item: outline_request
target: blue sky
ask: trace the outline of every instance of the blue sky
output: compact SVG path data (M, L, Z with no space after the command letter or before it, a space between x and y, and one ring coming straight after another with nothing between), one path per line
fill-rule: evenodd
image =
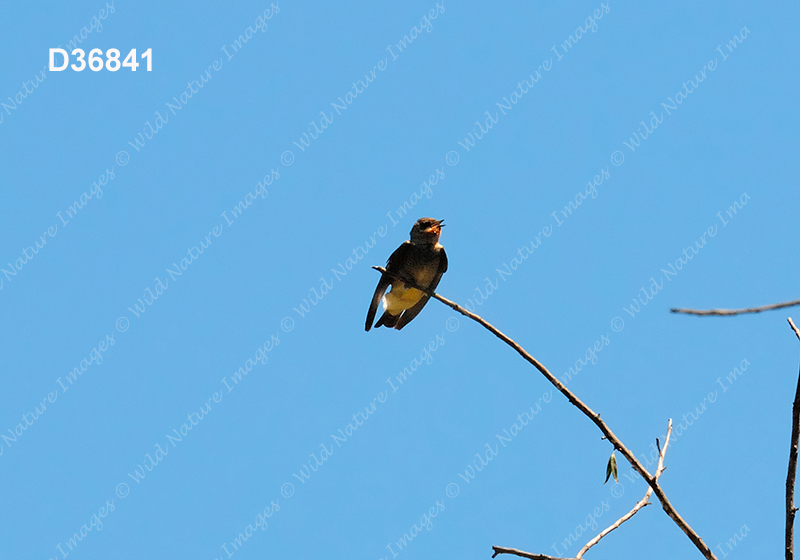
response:
M669 307L741 307L797 299L797 147L798 8L795 4L574 2L559 7L537 3L420 2L319 5L285 1L184 7L118 1L0 5L0 356L0 456L3 558L251 558L301 556L348 558L490 557L492 544L568 557L645 495L646 486L618 454L620 482L602 485L611 444L536 371L478 325L434 301L403 331L362 329L380 266L422 215L447 220L442 239L451 263L438 291L483 316L524 346L606 420L624 443L646 459L672 417L675 426L661 483L677 509L719 555L779 557L783 544L783 496L799 347L782 311L724 319L671 315ZM604 539L587 557L701 557L656 504ZM48 71L49 48L137 50L138 69ZM152 72L140 54L152 48Z

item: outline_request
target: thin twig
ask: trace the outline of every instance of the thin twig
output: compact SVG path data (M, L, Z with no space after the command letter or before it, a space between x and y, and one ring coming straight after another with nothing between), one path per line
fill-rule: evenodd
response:
M786 501L785 554L786 560L793 560L794 556L794 522L797 509L794 504L795 483L798 455L798 440L800 437L800 375L799 373L795 397L792 412L792 427L790 453L786 483ZM790 317L788 321L799 341L800 339L800 332Z
M799 340L800 340L800 331L795 325L790 316L788 319L787 319L791 327Z
M722 309L700 310L677 308L670 309L671 312L695 315L700 316L727 316L752 313L759 313L765 311L795 306L800 304L800 300L793 301L757 307L740 309Z
M586 552L608 534L622 525L626 521L635 515L641 509L650 503L649 499L653 491L652 487L648 487L645 496L628 512L586 544L578 553L575 557L575 560L580 560ZM672 419L670 419L666 436L665 443L663 448L659 447L659 458L657 468L654 477L657 480L661 475L664 469L663 464L665 455L670 438L672 429Z
M493 559L499 554L510 554L533 560L575 560L573 559L569 559L540 554L534 554L512 548L493 546L494 553L492 557Z
M614 446L651 487L661 503L664 510L689 538L707 560L717 560L710 549L674 508L656 480L612 431L605 422L600 419L600 415L596 413L580 400L543 365L513 340L476 314L472 313L453 302L427 289L419 286L399 276L388 272L382 267L372 266L375 270L401 280L408 286L419 290L438 300L459 313L477 322L511 347L545 376L564 396L596 425Z

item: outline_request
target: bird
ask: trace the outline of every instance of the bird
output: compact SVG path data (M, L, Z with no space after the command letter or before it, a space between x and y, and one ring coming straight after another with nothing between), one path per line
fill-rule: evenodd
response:
M427 294L415 288L407 287L405 283L396 276L406 279L421 287L428 288L431 292L435 290L448 266L448 261L444 248L438 243L444 221L431 218L419 218L410 231L410 240L403 243L387 260L386 273L383 273L374 293L366 319L365 330L370 331L380 302L383 301L384 312L375 325L376 328L382 326L400 330L419 314L430 298ZM390 285L392 290L386 292Z

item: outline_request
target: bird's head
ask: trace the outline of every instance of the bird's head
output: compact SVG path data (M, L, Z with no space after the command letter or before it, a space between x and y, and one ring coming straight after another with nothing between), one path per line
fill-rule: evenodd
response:
M441 233L441 229L444 225L442 220L438 220L431 218L421 218L415 223L410 232L411 242L417 244L428 244L433 245L437 244Z

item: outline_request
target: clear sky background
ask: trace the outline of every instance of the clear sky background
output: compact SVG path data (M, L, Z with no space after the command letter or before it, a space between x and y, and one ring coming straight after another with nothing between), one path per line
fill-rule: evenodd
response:
M541 2L455 2L349 3L248 2L184 6L114 0L113 12L102 2L0 4L0 269L0 494L0 558L174 558L490 558L492 544L568 557L641 498L647 487L618 454L620 484L602 484L611 446L537 371L485 330L434 300L404 331L362 329L380 266L421 216L447 220L442 239L451 263L438 292L473 309L521 344L560 378L581 365L567 386L603 417L630 448L646 457L672 417L675 425L662 484L676 508L722 558L782 558L785 478L800 345L785 322L794 309L728 319L670 315L669 307L741 307L798 299L798 7L796 3L690 2L572 2L557 8ZM655 502L590 552L588 558L700 558L698 551ZM152 50L152 68L48 72L48 48L67 45L85 27L80 49ZM413 40L430 10L440 13ZM630 144L636 127L648 137Z

